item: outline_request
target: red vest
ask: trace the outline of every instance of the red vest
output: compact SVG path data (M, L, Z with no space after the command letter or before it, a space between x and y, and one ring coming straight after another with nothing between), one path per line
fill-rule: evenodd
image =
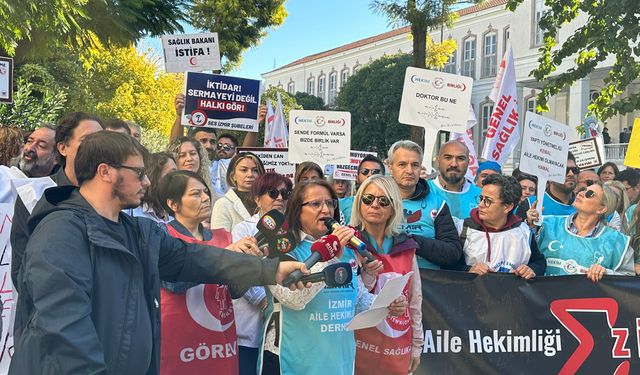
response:
M356 347L355 373L364 375L379 374L383 375L398 374L406 375L409 369L412 345L412 330L409 306L406 308L405 315L396 317L388 317L377 326L355 331ZM412 271L414 263L415 249L411 249L388 255L372 252L377 259L383 262L384 268L378 276L373 293L377 294L388 280ZM411 301L412 287L412 278L420 275L412 275L405 288L404 293L407 301Z
M174 293L161 287L161 355L160 372L164 375L234 374L238 374L238 350L232 299L227 286L215 284L200 284L182 293ZM231 243L231 234L223 229L214 230L212 241L202 241L181 234L167 224L168 232L174 237L190 243L197 243L220 247L225 247Z

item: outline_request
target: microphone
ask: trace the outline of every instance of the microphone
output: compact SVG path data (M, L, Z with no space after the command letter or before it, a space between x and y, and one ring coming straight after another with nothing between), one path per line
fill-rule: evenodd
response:
M278 258L280 255L288 253L294 249L297 245L295 238L292 233L287 231L279 232L272 238L268 239L268 258Z
M314 242L311 247L311 254L304 262L307 269L310 269L312 266L321 261L325 262L335 257L341 247L338 237L331 235L326 235ZM287 286L291 284L296 283L303 277L303 273L299 270L295 270L284 280L283 285Z
M324 282L328 288L333 288L342 286L352 281L352 269L349 263L342 262L329 265L319 272L304 276L299 280L304 283L311 282L313 283L318 282Z
M284 215L276 209L272 209L261 217L257 224L258 233L254 236L258 244L263 243L267 243L277 235L279 230L281 229L285 221Z
M372 253L367 250L367 246L364 242L354 235L349 241L349 245L355 248L361 256L367 259L367 263L376 260ZM335 230L342 226L335 219L331 218L326 218L325 223L326 227L331 231Z

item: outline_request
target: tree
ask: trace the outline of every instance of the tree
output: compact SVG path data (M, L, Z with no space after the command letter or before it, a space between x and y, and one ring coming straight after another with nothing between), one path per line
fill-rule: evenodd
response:
M325 110L324 102L321 98L304 92L296 92L295 97L297 103L301 105L303 109L308 110Z
M588 106L588 110L599 120L604 121L617 114L624 114L640 108L640 93L631 94L626 98L613 99L625 90L640 74L640 45L637 38L640 33L640 1L612 0L581 1L577 0L556 0L552 1L545 1L549 7L540 20L540 25L544 32L544 44L540 49L539 66L530 73L539 81L546 83L537 97L538 110L548 110L548 99L559 92L565 87L587 76L603 61L609 56L615 56L615 61L596 100ZM558 32L563 25L577 18L581 12L587 16L587 23L576 30L560 47L556 48ZM562 62L571 58L576 62L574 66L556 76L553 75ZM507 8L513 11L524 0L509 0Z
M361 68L351 77L340 91L336 99L336 107L340 110L349 111L351 115L351 147L356 150L375 151L383 158L391 144L400 139L407 139L410 132L409 126L398 123L398 117L404 81L405 69L412 65L412 56L407 54L398 54L377 59Z
M284 5L285 0L257 0L253 1L233 0L195 0L189 11L191 23L194 27L218 33L220 50L221 55L224 59L223 71L228 72L241 65L243 51L258 44L266 34L266 29L275 27L282 24L287 15Z
M452 10L453 6L464 3L477 3L483 0L470 0L466 1L454 0L375 0L371 3L371 7L374 11L386 15L389 19L389 24L394 27L399 27L409 25L411 30L413 53L412 66L420 68L427 68L427 45L428 41L427 36L428 32L436 27L446 24L450 26L457 16ZM419 144L423 144L424 130L419 127L411 127L411 139L415 141Z

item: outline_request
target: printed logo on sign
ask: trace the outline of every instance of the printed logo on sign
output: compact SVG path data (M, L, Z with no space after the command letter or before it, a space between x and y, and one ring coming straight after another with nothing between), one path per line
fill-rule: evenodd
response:
M294 118L294 123L297 124L312 124L313 122L313 120L309 118L302 117L298 117L298 116Z
M428 79L419 77L415 75L412 75L410 78L411 82L414 83L422 83L427 84L432 82Z
M189 64L192 66L197 66L198 62L197 58L195 57L191 57L189 60Z
M544 134L547 136L551 136L552 133L551 126L547 124L546 126L545 124L544 130Z
M531 129L535 129L536 130L541 131L543 130L541 126L538 124L537 124L530 120L528 123L528 127Z
M317 116L314 121L314 124L318 127L323 127L325 124L325 118L322 116Z
M343 126L346 124L346 120L341 118L340 119L330 120L329 120L326 122L330 125L336 125Z
M445 85L444 79L438 77L434 80L433 84L434 88L438 89L442 89Z
M269 215L265 215L262 219L262 222L265 227L271 230L277 229L276 228L276 223L274 219L270 216Z
M201 110L194 110L191 114L190 122L195 126L202 126L206 124L208 120L208 118L205 112Z

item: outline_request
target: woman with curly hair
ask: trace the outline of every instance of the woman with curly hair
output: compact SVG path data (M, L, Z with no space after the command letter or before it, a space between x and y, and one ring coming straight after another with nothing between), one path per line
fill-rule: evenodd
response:
M19 156L24 143L22 131L18 127L12 126L5 126L0 123L0 165L8 166L12 158Z
M167 148L167 151L173 154L176 164L178 170L188 170L200 175L207 184L207 188L211 191L211 180L209 171L210 163L207 152L201 144L201 143L194 139L193 138L181 136L171 141Z

